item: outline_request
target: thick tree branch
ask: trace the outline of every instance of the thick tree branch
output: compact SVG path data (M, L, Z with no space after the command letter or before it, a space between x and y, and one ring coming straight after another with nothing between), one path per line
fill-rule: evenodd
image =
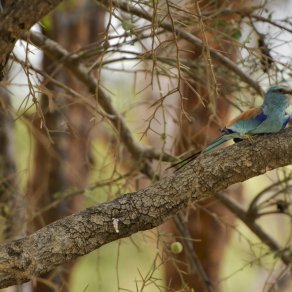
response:
M198 201L211 196L215 193L223 190L235 183L244 181L250 178L264 173L269 170L288 165L292 163L292 129L287 129L278 134L256 137L253 145L245 141L232 146L203 155L189 165L173 175L165 177L160 181L142 190L124 195L112 201L104 203L57 221L43 228L31 235L16 241L9 242L0 246L0 288L26 281L35 276L48 272L60 264L90 252L105 244L130 235L138 231L150 229L159 225L166 219L174 214L187 205L189 201Z
M0 38L0 81L3 79L4 75L3 71L8 59L9 55L13 48L15 43L25 31L28 31L31 27L33 25L55 8L63 0L52 0L48 1L36 0L16 0L12 1L5 1L5 6L3 7L3 11L0 15L0 29L1 33Z

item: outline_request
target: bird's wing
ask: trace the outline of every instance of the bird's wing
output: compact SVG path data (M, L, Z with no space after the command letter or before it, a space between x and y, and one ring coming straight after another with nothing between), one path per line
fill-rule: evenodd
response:
M232 120L227 124L225 129L222 130L225 132L231 133L233 132L242 133L244 134L249 132L253 130L257 127L264 121L267 119L267 115L265 114L261 108L253 108L251 109L246 111L242 113L234 119Z
M284 129L287 125L291 119L291 116L287 113L285 113L285 118L282 128Z
M230 128L231 127L235 124L241 121L252 119L256 120L260 123L264 121L267 117L263 112L261 108L252 108L242 113L238 116L230 121L226 126L226 128Z

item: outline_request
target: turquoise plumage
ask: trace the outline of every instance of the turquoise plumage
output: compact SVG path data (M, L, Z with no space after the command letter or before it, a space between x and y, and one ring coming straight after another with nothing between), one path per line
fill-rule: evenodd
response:
M237 117L229 122L226 127L221 130L223 134L201 151L196 153L177 163L170 166L174 167L178 166L177 170L196 158L201 153L206 153L213 150L222 144L232 139L236 142L240 141L245 138L251 139L251 135L270 133L275 133L286 127L290 119L290 115L286 113L286 110L289 105L289 97L292 93L292 90L286 87L276 86L271 86L264 97L264 101L260 107L250 109L242 113Z

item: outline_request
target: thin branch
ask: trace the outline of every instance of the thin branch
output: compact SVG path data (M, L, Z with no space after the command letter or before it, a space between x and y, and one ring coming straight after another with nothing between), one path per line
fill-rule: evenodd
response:
M248 214L238 203L224 194L220 192L215 194L215 196L219 198L228 208L230 210L248 226L250 230L251 230L258 236L260 240L268 246L286 265L291 265L292 261L292 258L290 254L289 256L289 252L283 250L277 242L272 238L257 224L255 222Z
M107 92L99 86L98 89L98 102L104 111L107 117L119 134L121 140L136 160L139 160L144 158L155 159L161 159L165 161L174 161L173 157L165 153L161 157L161 153L149 147L142 146L136 142L124 119L118 111L112 106L111 98ZM63 63L65 67L71 71L77 78L87 86L90 93L94 95L96 94L97 82L95 78L89 73L86 67L75 60L75 55L70 53L56 42L37 32L30 32L27 36L34 45L40 48L53 59Z
M281 29L290 33L292 33L292 29L290 29L286 26L279 24L272 20L259 15L251 15L250 17L255 19L256 21L269 23L270 24Z
M250 216L255 216L258 211L258 202L262 199L264 203L265 202L270 199L275 197L281 193L286 189L291 186L288 184L291 179L290 175L282 180L280 180L265 188L255 196L249 205L248 209L247 211ZM279 190L269 197L269 199L264 200L261 198L265 195L270 192L274 189L278 187L278 188L283 184L285 184L286 182L286 186L284 190L282 187L281 189Z
M182 217L180 213L179 213L175 216L174 217L174 221L176 226L182 237L183 244L186 251L186 253L192 269L192 272L197 274L200 278L205 286L206 290L206 291L210 292L214 291L214 289L213 285L203 267L199 258L198 257L191 240L191 235L187 226L184 222Z
M211 57L236 74L243 81L253 88L260 94L263 94L263 91L259 84L251 78L244 72L239 68L237 64L236 64L216 50L210 47L209 49ZM149 21L152 21L153 16L145 10L140 9L136 6L131 5L128 1L122 0L98 0L96 1L107 8L110 4L121 10ZM182 38L188 41L196 47L203 48L204 46L203 42L198 38L192 34L178 27L174 27L174 32ZM173 27L171 23L165 20L158 21L158 25L168 31L173 32Z

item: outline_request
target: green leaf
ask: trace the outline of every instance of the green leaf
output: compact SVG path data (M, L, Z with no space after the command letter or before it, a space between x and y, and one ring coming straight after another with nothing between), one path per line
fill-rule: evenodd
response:
M48 16L43 17L41 21L41 24L44 30L48 32L49 31L52 29L52 19L51 15L46 15Z
M250 35L248 35L245 41L246 44L249 44L251 42L251 38Z
M238 28L237 28L233 30L231 35L232 37L233 38L237 40L239 40L241 38L242 34L240 29Z
M127 33L132 34L134 29L135 29L135 24L131 22L125 20L122 22L122 26L123 28Z

